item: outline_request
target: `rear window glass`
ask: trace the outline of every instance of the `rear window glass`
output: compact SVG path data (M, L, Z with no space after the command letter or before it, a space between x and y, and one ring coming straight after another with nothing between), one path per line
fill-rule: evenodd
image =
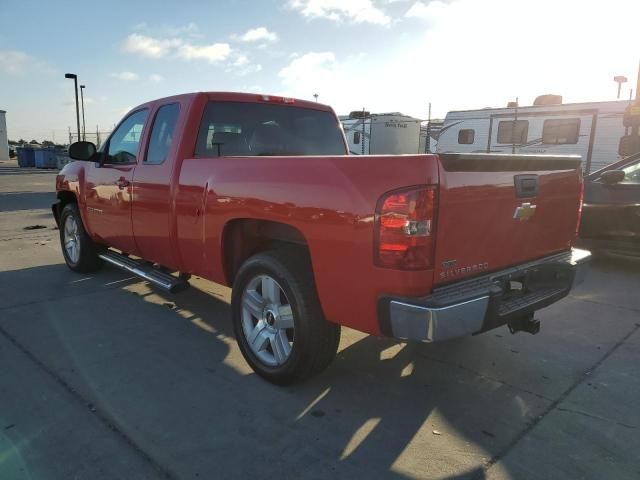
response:
M292 106L244 102L209 102L205 109L197 140L195 155L199 157L232 156L344 155L346 151L342 132L339 124L333 113Z

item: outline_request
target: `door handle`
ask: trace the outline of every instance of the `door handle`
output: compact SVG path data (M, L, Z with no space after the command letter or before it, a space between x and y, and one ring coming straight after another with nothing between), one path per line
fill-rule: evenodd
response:
M116 184L120 190L122 190L127 187L130 186L130 182L123 177L122 177L116 181Z

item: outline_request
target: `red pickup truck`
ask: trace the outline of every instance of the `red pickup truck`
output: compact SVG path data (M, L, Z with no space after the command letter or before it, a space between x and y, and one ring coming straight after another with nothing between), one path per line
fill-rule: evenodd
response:
M236 337L247 361L262 377L279 384L297 382L325 368L336 354L342 325L375 335L385 335L408 341L434 342L478 333L507 324L512 332L539 330L533 312L562 298L584 277L590 253L572 248L581 212L582 181L579 157L523 156L491 154L349 156L339 121L330 106L275 96L231 93L195 93L156 100L136 107L123 119L99 150L88 141L72 144L69 154L77 161L65 166L56 179L58 201L53 207L65 260L70 269L87 273L107 262L129 271L172 293L186 287L191 274L232 287L232 316Z

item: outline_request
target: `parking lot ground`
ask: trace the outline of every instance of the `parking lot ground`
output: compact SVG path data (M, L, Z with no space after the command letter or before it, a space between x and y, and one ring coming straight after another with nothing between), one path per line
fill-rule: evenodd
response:
M234 342L229 316L229 289L195 278L191 289L173 297L111 267L90 275L73 274L64 264L49 207L54 198L52 172L18 169L13 161L0 164L0 457L0 479L14 479L293 478L361 478L623 479L640 477L640 294L640 263L622 259L596 260L586 282L561 302L538 313L543 326L539 335L510 334L505 327L474 337L433 345L407 345L344 329L338 357L327 371L302 385L284 388L269 385L250 371Z

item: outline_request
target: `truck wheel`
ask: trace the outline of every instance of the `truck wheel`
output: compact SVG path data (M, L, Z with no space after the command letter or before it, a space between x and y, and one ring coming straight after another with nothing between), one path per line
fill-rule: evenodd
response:
M77 205L73 203L65 205L60 216L60 240L63 254L66 264L70 269L78 272L87 273L97 270L101 265L101 261L98 255L98 249L85 230Z
M295 252L274 251L253 256L242 265L233 284L232 299L233 325L237 341L244 357L255 372L272 383L283 385L299 382L325 369L335 357L340 339L340 327L325 320L317 296L308 256Z

